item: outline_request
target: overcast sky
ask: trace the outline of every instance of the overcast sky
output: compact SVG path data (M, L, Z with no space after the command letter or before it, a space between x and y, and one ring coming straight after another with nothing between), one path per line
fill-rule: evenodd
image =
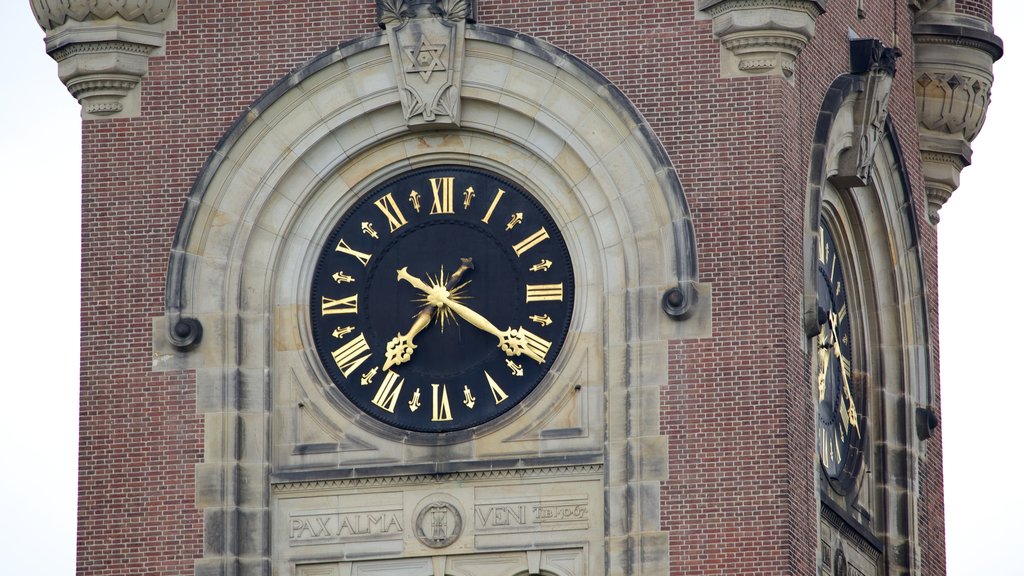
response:
M80 143L79 106L56 77L56 65L45 53L41 33L25 0L4 0L0 10L0 45L4 75L0 90L0 187L4 204L0 212L0 344L0 456L0 572L45 576L74 573L78 378ZM1024 541L1024 492L1017 485L1024 471L1016 450L1021 429L1018 410L1024 405L1024 300L1020 296L1024 258L1019 233L1024 227L1024 188L1015 169L1024 165L1018 135L1024 135L1024 110L1017 110L1012 102L1022 102L1024 56L1013 53L1024 31L1024 1L996 0L996 31L1006 43L1006 56L996 64L996 80L987 125L973 145L975 164L963 171L961 187L941 211L940 256L941 371L947 524L948 573L953 576L1018 576L1024 573L1019 554Z

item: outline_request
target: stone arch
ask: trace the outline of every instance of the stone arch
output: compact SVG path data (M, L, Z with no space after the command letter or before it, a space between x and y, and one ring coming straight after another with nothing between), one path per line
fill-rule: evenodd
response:
M846 259L859 283L848 292L857 305L854 320L864 336L861 356L866 370L868 434L865 439L863 466L852 489L844 496L849 507L855 502L865 513L858 516L872 533L859 544L879 546L886 572L912 572L918 561L916 539L917 478L919 462L934 424L932 370L928 307L915 206L894 123L886 116L867 163L867 181L852 180L843 164L852 152L864 151L863 126L858 124L857 111L863 108L868 75L846 74L833 81L819 113L808 181L805 228L805 327L809 340L816 334L814 277L819 222L828 222L833 233L837 233Z
M709 331L709 300L698 283L696 242L682 187L662 146L630 102L598 73L570 55L539 41L498 28L467 26L460 126L409 128L403 115L385 34L357 39L319 56L272 87L234 123L205 164L186 201L172 247L167 279L166 316L156 322L154 365L159 369L195 369L200 413L206 414L206 458L197 471L197 500L205 515L207 554L198 564L228 566L240 559L256 564L297 561L274 545L287 537L271 519L282 514L273 495L321 481L399 474L479 480L477 460L513 456L517 466L553 467L592 479L611 518L596 514L589 530L604 543L590 548L591 564L638 568L666 556L635 551L641 532L647 547L661 535L657 500L665 469L648 464L668 458L659 423L660 388L667 379L667 341ZM523 182L563 227L577 270L578 302L566 349L537 399L488 429L431 440L365 425L323 376L307 343L308 278L313 257L333 220L362 193L403 169L442 162L479 166ZM574 385L554 387L555 379Z

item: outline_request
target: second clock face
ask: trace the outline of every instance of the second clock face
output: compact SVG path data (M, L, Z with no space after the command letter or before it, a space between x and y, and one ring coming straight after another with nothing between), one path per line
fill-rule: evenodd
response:
M563 346L571 319L574 296L573 271L567 247L555 223L541 205L522 188L487 171L457 166L437 166L409 172L371 191L340 218L326 242L314 269L309 312L317 354L334 383L359 409L381 422L410 431L437 433L467 429L496 418L518 404L541 382Z
M843 490L855 473L859 462L859 447L861 443L861 402L852 353L854 335L851 323L844 266L831 232L827 225L822 225L819 232L818 293L819 318L822 322L817 342L818 369L817 388L819 399L817 437L820 458L825 474Z

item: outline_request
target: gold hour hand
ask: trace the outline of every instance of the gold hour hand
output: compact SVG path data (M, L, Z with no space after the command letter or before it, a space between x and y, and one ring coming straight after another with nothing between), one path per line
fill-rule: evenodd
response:
M400 333L387 344L385 351L385 363L383 367L384 371L407 362L411 359L413 351L416 347L413 341L416 335L429 325L431 319L438 305L429 303L417 315L410 329L404 334ZM460 267L449 277L444 289L449 290L456 286L465 272L473 269L472 258L462 258ZM407 280L419 289L424 290L420 285L426 286L423 282L408 274L407 268L402 268L398 273L398 278Z

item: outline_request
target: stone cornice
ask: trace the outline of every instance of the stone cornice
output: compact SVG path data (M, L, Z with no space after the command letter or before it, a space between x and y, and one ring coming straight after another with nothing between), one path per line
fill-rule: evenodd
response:
M31 6L37 21L46 34L45 41L46 51L58 64L58 76L82 106L82 118L87 119L136 116L140 113L139 83L148 71L148 58L163 48L166 31L174 25L175 0L32 0Z
M792 79L796 69L796 58L814 34L814 21L824 10L825 2L821 0L702 0L697 3L699 11L712 18L712 33L722 43L721 68L723 76L757 76L774 75Z

